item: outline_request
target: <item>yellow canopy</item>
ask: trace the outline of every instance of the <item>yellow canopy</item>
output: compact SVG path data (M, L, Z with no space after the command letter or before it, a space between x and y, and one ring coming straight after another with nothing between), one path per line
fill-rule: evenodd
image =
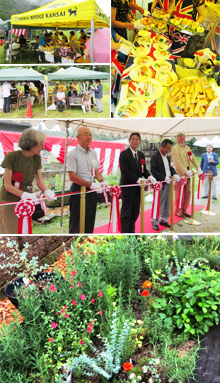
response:
M77 28L90 28L91 24L91 20L94 20L94 28L103 27L109 27L109 19L100 8L96 3L95 0L56 0L47 5L31 11L11 16L11 23L14 27L23 25L23 27L28 26L35 27L33 28L39 27L52 28L50 27L70 28L68 29Z

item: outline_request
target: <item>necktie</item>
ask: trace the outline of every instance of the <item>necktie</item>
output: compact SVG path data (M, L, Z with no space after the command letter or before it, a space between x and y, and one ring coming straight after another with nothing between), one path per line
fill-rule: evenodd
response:
M138 161L137 154L136 152L134 156L137 168L138 168Z

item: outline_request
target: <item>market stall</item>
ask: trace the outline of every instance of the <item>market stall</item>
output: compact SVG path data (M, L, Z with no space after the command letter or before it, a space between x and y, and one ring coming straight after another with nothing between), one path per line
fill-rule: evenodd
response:
M65 0L61 2L59 0L55 0L50 4L28 12L11 16L11 28L17 28L22 25L24 27L31 27L31 29L39 29L39 27L47 28L51 29L56 28L68 29L83 28L91 28L91 37L92 41L91 46L91 61L94 62L94 28L100 28L109 27L109 19L97 4L95 0Z
M98 79L102 80L103 79L110 79L110 73L83 69L75 67L74 68L73 66L66 69L61 68L61 69L56 72L48 74L48 90L49 88L49 83L53 81L55 82L60 81L66 81L70 80L75 81L95 80ZM81 105L81 99L82 97L80 95L79 100L80 104L78 103L75 105Z
M210 39L212 25L210 20L205 23L207 29L191 20L174 16L168 18L164 11L155 10L152 16L143 17L140 21L141 27L135 36L134 45L130 52L124 69L121 74L120 88L117 98L116 106L113 117L122 118L137 117L141 118L146 117L216 117L220 115L220 94L219 79L220 61L218 53L206 47ZM179 41L186 39L189 43L183 53L177 58L177 52L173 50L172 30L180 32ZM190 41L202 40L201 46L196 45L194 51L190 50ZM117 59L117 53L113 52L111 56Z
M46 98L47 92L46 87L45 76L36 71L32 69L33 68L29 69L22 67L10 67L12 68L0 69L0 82L7 81L12 81L16 83L22 82L25 81L30 81L35 82L33 81L38 81L44 85L44 89L45 109L47 103Z

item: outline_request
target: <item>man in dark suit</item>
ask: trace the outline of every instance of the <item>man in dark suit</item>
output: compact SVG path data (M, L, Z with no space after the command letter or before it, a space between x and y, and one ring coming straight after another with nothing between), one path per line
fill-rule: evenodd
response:
M160 148L152 157L150 162L151 166L151 172L154 177L159 181L164 181L162 190L160 192L160 225L170 227L170 226L167 220L170 214L170 184L171 180L170 177L173 176L179 182L180 178L176 173L174 169L170 163L170 158L168 154L171 150L173 143L170 139L166 139L162 141ZM159 217L152 220L153 225L153 229L159 231L159 227L158 225L159 221Z
M120 165L121 174L120 185L127 185L131 184L140 183L143 176L144 177L154 184L156 180L150 174L148 170L146 169L144 153L137 150L137 149L141 142L141 138L139 133L131 133L129 140L130 147L122 152L121 152L119 161ZM122 188L122 197L121 220L121 233L135 233L135 223L138 217L140 209L140 187L133 186L131 187L126 187ZM144 165L141 165L140 160L144 160Z
M201 161L200 166L202 170L206 175L205 181L204 184L204 196L201 198L208 198L209 192L209 176L206 174L212 171L213 175L213 179L211 191L212 196L212 199L217 200L217 194L216 190L217 180L217 166L219 162L218 154L213 152L213 146L210 144L206 146L206 153L203 153L201 157Z

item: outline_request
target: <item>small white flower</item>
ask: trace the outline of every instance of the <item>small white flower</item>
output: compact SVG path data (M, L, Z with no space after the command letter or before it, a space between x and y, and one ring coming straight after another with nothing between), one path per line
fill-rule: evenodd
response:
M135 378L135 374L133 373L131 373L129 377L130 379L134 379Z
M23 281L26 287L27 286L28 286L30 282L29 279L30 278L23 277Z
M142 366L142 370L144 374L145 373L149 370L148 369L146 366Z
M155 359L155 363L158 364L160 363L160 358L156 358L158 359Z

